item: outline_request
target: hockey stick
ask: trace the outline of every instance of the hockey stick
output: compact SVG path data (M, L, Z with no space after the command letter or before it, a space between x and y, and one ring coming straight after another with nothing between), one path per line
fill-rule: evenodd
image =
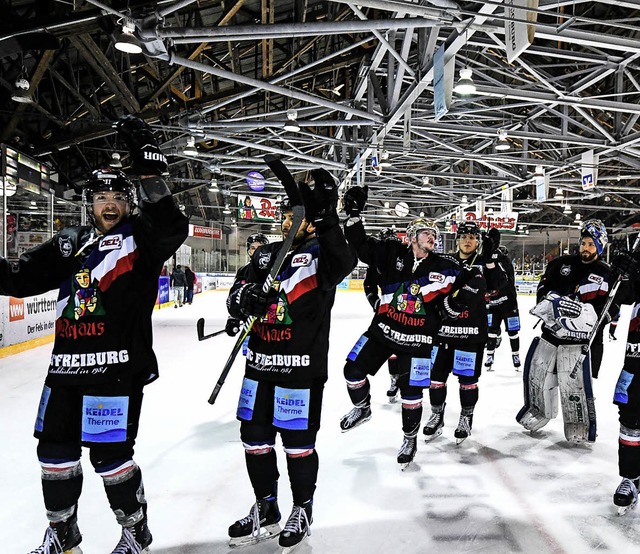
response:
M592 344L598 331L603 324L608 314L608 310L613 302L618 289L623 279L623 275L619 273L616 278L611 288L606 302L597 321L589 335L588 342L582 346L580 354L570 374L571 378L575 379L589 352ZM634 252L640 247L640 233L634 243L631 251Z
M268 292L280 271L298 232L302 225L305 214L304 208L297 184L283 162L272 155L265 155L264 160L284 187L288 198L291 204L293 212L292 224L277 254L276 258L262 287L263 292ZM214 403L237 356L256 319L254 316L250 316L243 324L238 338L225 364L218 380L208 400L210 404Z
M227 329L223 329L210 334L205 335L204 332L205 318L199 318L196 325L197 330L198 340L201 341L217 336L225 332Z

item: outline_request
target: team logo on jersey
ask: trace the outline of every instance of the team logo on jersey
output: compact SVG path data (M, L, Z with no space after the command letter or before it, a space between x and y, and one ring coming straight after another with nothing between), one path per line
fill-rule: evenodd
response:
M271 253L269 252L259 252L258 257L257 264L259 269L266 269L271 258Z
M398 257L396 260L396 264L395 266L397 271L402 271L404 268L404 263L401 257Z
M429 280L432 282L440 283L444 283L445 279L445 277L443 274L435 272L430 272L428 276Z
M123 238L121 234L115 235L108 235L99 242L98 251L105 251L121 249L123 242Z
M571 266L569 265L562 265L560 270L560 274L563 276L568 276L571 272Z
M291 267L305 267L311 265L312 257L310 253L302 253L300 254L296 254L293 258L291 262Z
M69 237L60 236L58 239L58 245L62 256L67 257L71 256L73 248Z
M62 316L72 320L79 320L90 315L96 316L106 314L102 305L98 282L95 278L92 280L90 268L81 268L73 277L70 296L67 305L62 312Z
M588 277L588 281L601 285L604 281L604 280L603 276L591 273Z
M266 323L280 325L287 325L293 323L288 312L288 303L285 294L280 292L280 281L274 281L272 287L273 290L278 293L275 301L269 307L266 314L262 317L261 322Z
M396 308L398 312L403 312L407 314L418 314L423 315L425 314L423 298L420 292L420 284L413 282L407 288L404 284L395 292L392 304Z

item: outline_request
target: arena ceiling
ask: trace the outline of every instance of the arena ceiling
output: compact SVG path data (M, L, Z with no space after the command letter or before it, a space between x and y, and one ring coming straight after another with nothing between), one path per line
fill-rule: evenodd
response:
M299 180L319 165L331 171L345 187L366 183L371 191L366 220L371 229L406 224L409 217L420 214L443 219L460 206L473 208L477 201L498 212L504 188L511 190L521 223L533 229L575 227L574 216L602 218L611 228L628 229L638 218L640 195L640 9L640 1L538 0L534 41L514 62L508 63L504 32L510 1L396 0L191 0L150 2L134 0L0 0L1 140L53 166L59 180L59 195L119 153L126 166L126 154L110 124L124 113L138 114L156 129L171 165L172 188L195 221L229 224L222 207L235 193L247 194L246 173L259 170L268 178L265 194L275 196L283 191L261 160L266 153L281 155ZM455 81L461 68L472 68L476 92L470 96L454 95L448 113L436 119L434 108L434 53L443 47L444 60L455 64ZM132 19L143 53L126 55L113 47L125 19ZM581 178L582 154L591 150L599 157L597 186L584 192ZM549 179L550 200L537 203L534 180L541 168ZM17 103L11 98L18 78L28 80L31 103ZM409 215L400 218L393 209L398 200L408 203ZM495 151L500 131L506 134L509 151ZM371 155L387 159L379 175L372 166ZM296 132L284 128L294 114L300 130ZM192 136L198 154L183 152ZM219 191L210 191L211 178L216 178Z

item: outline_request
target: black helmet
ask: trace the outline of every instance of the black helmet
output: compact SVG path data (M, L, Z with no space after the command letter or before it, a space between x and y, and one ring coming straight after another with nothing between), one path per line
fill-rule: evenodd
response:
M462 237L462 235L468 234L476 236L479 240L481 233L479 226L475 222L471 221L465 221L458 224L456 235L457 240Z
M288 197L284 197L277 205L277 216L279 221L284 221L284 214L292 211L292 206Z
M248 251L252 243L260 243L261 245L265 245L269 243L268 238L264 234L260 233L255 233L248 236L246 242L246 247Z
M497 248L497 252L501 255L507 257L508 257L509 253L507 247L502 245Z
M137 204L135 186L122 171L108 168L94 171L89 179L84 184L82 190L82 200L88 217L91 222L95 224L93 213L93 197L96 192L112 191L126 194L129 207L129 215L133 212Z

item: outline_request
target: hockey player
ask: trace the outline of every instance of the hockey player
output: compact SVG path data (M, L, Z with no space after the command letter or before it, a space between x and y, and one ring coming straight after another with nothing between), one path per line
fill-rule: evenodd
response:
M356 260L343 235L336 211L338 196L336 184L329 173L322 169L311 171L316 185L312 192L305 184L301 185L306 214L303 224L296 234L293 247L268 294L261 289L283 242L271 243L260 248L251 260L244 282L238 281L231 290L227 302L231 316L240 319L252 316L260 317L251 330L244 379L237 413L247 469L256 500L249 514L229 527L230 546L252 544L277 535L281 517L277 501L278 472L275 448L276 433L280 433L284 449L294 505L278 541L285 551L298 545L309 533L312 520L312 504L318 469L318 456L314 447L319 427L324 384L327 378L327 360L330 313L337 285L355 266ZM292 210L283 207L282 237L291 233Z
M177 207L161 174L167 169L167 163L150 130L142 120L127 116L117 123L118 131L130 149L133 173L141 175L137 215L135 185L121 172L110 169L95 171L83 189L83 201L90 225L64 229L47 242L23 254L14 266L0 257L0 294L23 297L59 289L53 351L36 418L35 435L38 440L37 453L41 466L42 488L49 525L42 544L30 554L43 554L51 552L79 553L82 538L78 525L77 508L82 486L81 446L88 447L91 464L102 479L109 503L123 532L113 554L147 553L152 537L147 524L147 508L140 469L133 460L144 386L158 377L158 364L152 348L151 316L157 297L158 279L164 263L188 236L188 221ZM86 309L78 310L76 301L80 287Z
M640 482L640 292L640 254L623 250L615 253L611 262L614 269L623 276L623 292L615 296L617 301L633 304L627 339L624 363L615 389L613 401L618 407L619 416L618 467L622 479L613 496L613 501L621 516L637 504Z
M538 286L537 295L538 305L530 312L543 320L542 336L534 339L529 349L523 373L525 404L516 417L518 422L530 431L535 431L547 424L549 420L556 417L558 409L558 391L563 414L565 437L571 442L594 442L596 437L596 422L591 379L591 375L597 376L602 356L602 329L598 329L590 351L580 371L572 378L571 373L581 353L581 346L587 343L589 335L606 303L612 279L611 267L599 259L607 244L607 234L604 224L599 220L589 220L582 225L579 254L562 256L550 262Z
M379 282L379 272L374 268L367 271L363 282L363 286L366 297L375 313L380 305L380 298L378 282ZM399 390L397 383L398 377L398 367L397 356L392 355L387 362L390 378L390 385L386 394L390 401L394 402ZM387 240L392 240L399 241L396 233L390 228L382 229L378 234L378 239L382 241Z
M429 392L431 407L431 416L423 430L425 440L429 441L441 435L444 424L444 416L447 393L447 380L451 371L458 378L461 413L457 427L454 432L457 444L462 443L471 433L474 409L479 397L478 384L482 368L482 359L487 338L487 310L485 298L488 283L490 288L500 288L506 280L506 276L501 268L497 266L494 254L499 244L500 236L498 229L492 228L481 242L481 231L474 221L464 221L457 226L457 250L455 257L472 275L467 284L458 291L455 299L466 307L457 318L452 319L445 317L437 336L437 343L432 354L433 362ZM482 255L478 255L481 245Z
M521 365L519 350L520 346L519 332L520 328L520 322L515 281L515 275L513 265L509 257L506 247L500 246L497 251L498 255L497 262L506 274L507 280L502 288L496 289L489 289L488 294L488 310L489 330L485 366L488 371L493 371L494 353L500 342L501 325L504 321L509 340L512 354L513 365L517 372Z
M249 260L247 264L238 269L232 288L245 283L247 274L250 266L252 257L258 248L269 243L268 239L263 233L253 233L247 237L246 244L246 250ZM237 335L243 322L239 319L229 316L225 327L226 335L233 336ZM248 336L243 345L243 354L246 355L246 350L248 343Z
M453 297L453 292L465 284L462 276L466 274L454 259L434 252L440 233L434 221L423 218L414 219L407 227L408 247L396 241L383 241L367 236L359 216L366 204L367 188L353 187L346 192L344 200L345 211L349 217L345 227L345 234L361 260L379 272L379 283L382 293L380 305L367 331L360 337L347 357L344 373L348 393L354 408L341 419L340 426L344 433L371 419L369 374L374 376L391 354L397 354L400 375L398 381L402 402L402 425L404 439L396 460L404 468L414 459L416 451L416 439L421 420L423 387L428 387L433 340L441 324L440 310L444 310L454 319L462 313L462 305Z

